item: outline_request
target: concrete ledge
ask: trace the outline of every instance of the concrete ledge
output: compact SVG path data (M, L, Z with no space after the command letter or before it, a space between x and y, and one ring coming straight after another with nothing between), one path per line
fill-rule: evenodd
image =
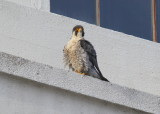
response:
M11 55L1 52L0 55L0 72L11 74L14 76L24 78L41 83L60 88L71 91L76 93L81 94L95 98L109 102L127 107L129 107L138 110L145 111L143 112L155 113L159 114L160 112L160 97L156 96L146 93L123 87L110 83L105 82L91 77L85 76L81 76L72 72L68 72L64 70L56 68L46 65L27 60L22 58Z

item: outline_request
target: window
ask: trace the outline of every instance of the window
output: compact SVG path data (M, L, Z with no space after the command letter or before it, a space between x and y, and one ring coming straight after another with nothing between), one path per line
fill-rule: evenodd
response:
M66 16L80 20L93 24L96 24L100 26L121 32L139 37L149 40L154 41L159 41L160 43L160 0L79 0L81 1L75 0L52 0L50 1L51 5L51 12L52 12Z
M156 6L156 10L157 14L156 12L157 16L157 38L159 43L160 41L160 0L157 0Z
M93 0L52 0L50 1L51 5L51 12L52 12L62 15L66 16L80 20L93 24L96 24L95 17L96 19L95 13L96 9L95 8L95 1Z
M150 40L152 40L152 30L151 11L151 4L150 0L101 0L101 10L100 8L101 14L101 26L107 28L122 32L139 37Z

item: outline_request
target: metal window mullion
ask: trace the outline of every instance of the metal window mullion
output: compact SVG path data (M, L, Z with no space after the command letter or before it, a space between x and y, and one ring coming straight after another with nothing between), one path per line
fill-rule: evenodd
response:
M96 0L96 25L100 26L100 0Z
M153 35L152 35L154 43L155 42L157 42L157 27L156 16L157 18L156 11L156 0L152 0L152 31Z

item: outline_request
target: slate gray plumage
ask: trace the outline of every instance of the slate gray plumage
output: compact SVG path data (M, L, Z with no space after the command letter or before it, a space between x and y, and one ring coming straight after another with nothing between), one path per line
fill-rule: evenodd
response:
M65 65L72 69L72 70L76 72L84 75L88 75L93 77L98 78L105 81L109 81L105 78L104 78L98 66L97 59L96 51L95 50L92 44L88 41L84 39L84 28L80 25L78 25L74 27L72 31L72 37L70 41L66 44L63 51L64 55L64 61Z

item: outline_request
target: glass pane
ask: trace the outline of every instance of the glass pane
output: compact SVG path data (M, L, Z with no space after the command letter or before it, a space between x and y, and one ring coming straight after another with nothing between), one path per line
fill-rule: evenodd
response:
M133 35L139 37L150 40L152 40L152 30L151 11L151 0L101 0L101 26L104 27L118 31L123 32L127 34Z
M157 0L157 32L158 42L160 42L160 0Z
M79 1L75 0L50 0L51 6L51 12L66 16L80 20L90 23L94 24L96 23L96 19L95 6L96 6L95 4L95 0L77 0Z

